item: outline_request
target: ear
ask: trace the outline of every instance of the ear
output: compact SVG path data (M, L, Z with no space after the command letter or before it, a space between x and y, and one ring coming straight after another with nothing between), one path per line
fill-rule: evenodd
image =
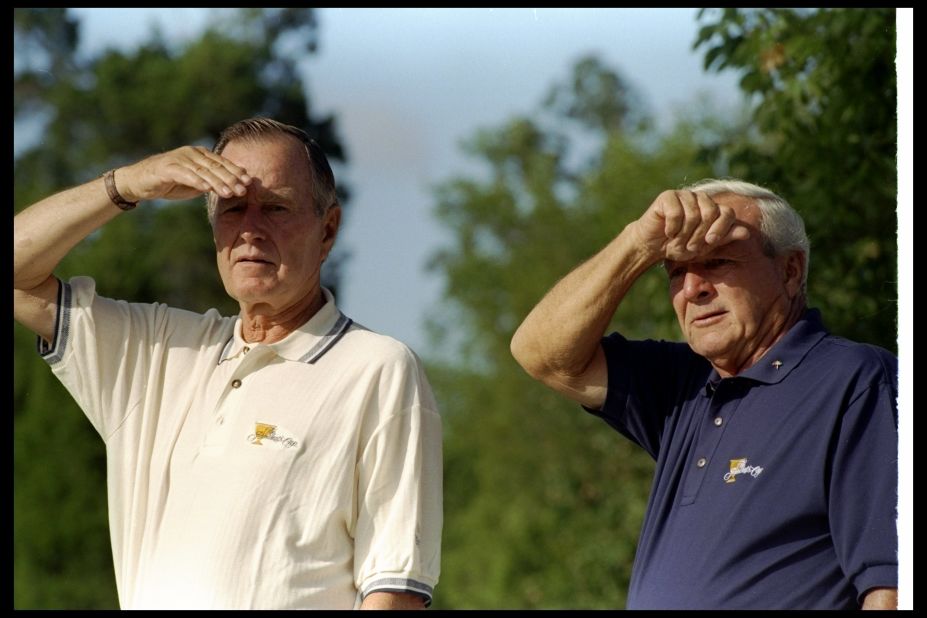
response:
M798 251L792 251L784 257L784 266L783 273L785 286L790 298L794 298L800 294L802 289L802 278L804 274L804 268L807 259L805 253Z
M337 204L329 208L322 218L323 234L322 242L323 252L323 261L327 258L335 242L340 226L341 217L342 213L340 205Z

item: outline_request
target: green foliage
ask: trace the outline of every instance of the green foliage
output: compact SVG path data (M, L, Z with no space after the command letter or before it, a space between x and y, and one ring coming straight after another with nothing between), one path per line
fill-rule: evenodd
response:
M67 14L64 8L14 10L14 44L16 52L14 59L14 69L17 73L14 91L14 118L39 108L55 84L57 77L74 69L72 58L78 42L78 22Z
M41 140L14 160L14 212L56 191L90 179L108 168L189 143L211 144L221 129L236 120L261 113L306 129L334 159L344 159L332 117L310 118L310 105L295 66L296 58L315 49L317 27L312 9L246 9L222 12L202 36L177 47L169 47L156 35L131 52L108 50L85 60L75 55L80 25L63 9L15 9L14 14L14 121L42 125ZM18 325L14 326L14 605L18 608L117 608L107 522L105 454L101 439L35 351L35 337ZM141 302L157 301L201 312L215 306L226 315L238 313L237 304L226 295L216 271L215 250L202 199L194 202L150 203L116 219L77 246L61 263L55 273L63 280L75 275L93 275L101 294ZM326 285L337 283L337 271L328 271ZM298 40L299 46L282 44Z
M511 358L508 342L522 319L557 279L604 246L661 191L689 175L704 176L709 172L691 135L695 129L685 124L666 136L653 135L641 110L627 107L635 98L621 78L592 59L584 59L569 85L554 88L543 114L513 119L500 128L480 132L465 147L488 165L488 179L452 179L437 189L437 214L453 232L455 244L435 256L431 267L444 273L447 310L434 318L437 328L462 332L457 363L433 364L428 369L445 419L445 531L441 585L436 590L435 607L470 608L622 608L653 468L651 459L600 421L531 380ZM678 338L664 274L655 268L632 291L616 316L625 332L639 336ZM578 116L575 110L592 110L589 116Z
M575 65L570 86L552 89L545 102L545 106L563 116L579 122L585 128L594 130L611 131L620 129L633 130L645 128L649 121L642 109L642 104L633 90L618 74L608 70L594 57L585 57Z
M707 48L704 66L718 70L728 67L742 72L741 87L757 102L750 122L754 131L743 130L707 146L706 155L731 174L766 185L786 197L804 217L812 246L809 294L811 304L822 307L830 330L852 339L878 344L893 351L897 349L897 219L895 25L895 9L725 9L699 14L704 23L694 46Z
M17 608L60 608L83 609L118 608L107 524L105 455L99 437L43 362L35 362L35 336L18 325L14 329L14 425L13 524L14 552L13 605Z
M434 608L605 608L622 606L632 561L652 463L596 419L563 402L555 395L540 389L511 362L503 362L489 375L431 366L428 374L440 398L445 425L445 527L441 582L436 589Z

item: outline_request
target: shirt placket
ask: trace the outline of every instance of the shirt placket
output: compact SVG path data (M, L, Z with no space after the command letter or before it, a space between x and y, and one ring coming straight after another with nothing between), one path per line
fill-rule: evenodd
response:
M726 429L738 408L741 398L736 396L737 385L731 380L721 380L717 387L713 389L706 405L700 414L698 431L694 446L686 463L686 469L680 505L694 504L706 475L718 469L714 459Z
M245 406L247 391L254 379L255 372L265 366L275 355L274 349L265 345L253 346L246 345L242 350L242 357L232 374L226 378L226 383L214 407L209 427L204 436L202 449L208 451L222 449L228 442L230 434Z

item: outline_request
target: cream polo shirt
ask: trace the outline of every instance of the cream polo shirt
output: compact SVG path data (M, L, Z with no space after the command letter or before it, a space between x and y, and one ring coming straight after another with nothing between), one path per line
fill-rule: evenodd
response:
M442 516L441 420L420 360L403 343L360 327L340 313L328 289L324 307L298 330L274 345L244 343L239 318L221 317L214 309L202 315L157 304L128 303L97 296L93 279L78 277L60 285L56 334L51 347L40 343L41 353L103 438L107 448L109 519L120 604L124 608L356 608L371 591L416 592L429 600L439 575Z

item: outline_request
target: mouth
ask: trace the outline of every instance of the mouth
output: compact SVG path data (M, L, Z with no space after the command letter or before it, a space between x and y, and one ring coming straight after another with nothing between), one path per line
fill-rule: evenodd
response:
M727 312L723 310L718 310L716 311L708 312L699 316L691 321L691 324L695 326L704 326L711 325L719 321Z
M268 265L272 266L275 264L269 260L264 259L259 257L243 257L235 260L235 264L245 264L264 265Z

